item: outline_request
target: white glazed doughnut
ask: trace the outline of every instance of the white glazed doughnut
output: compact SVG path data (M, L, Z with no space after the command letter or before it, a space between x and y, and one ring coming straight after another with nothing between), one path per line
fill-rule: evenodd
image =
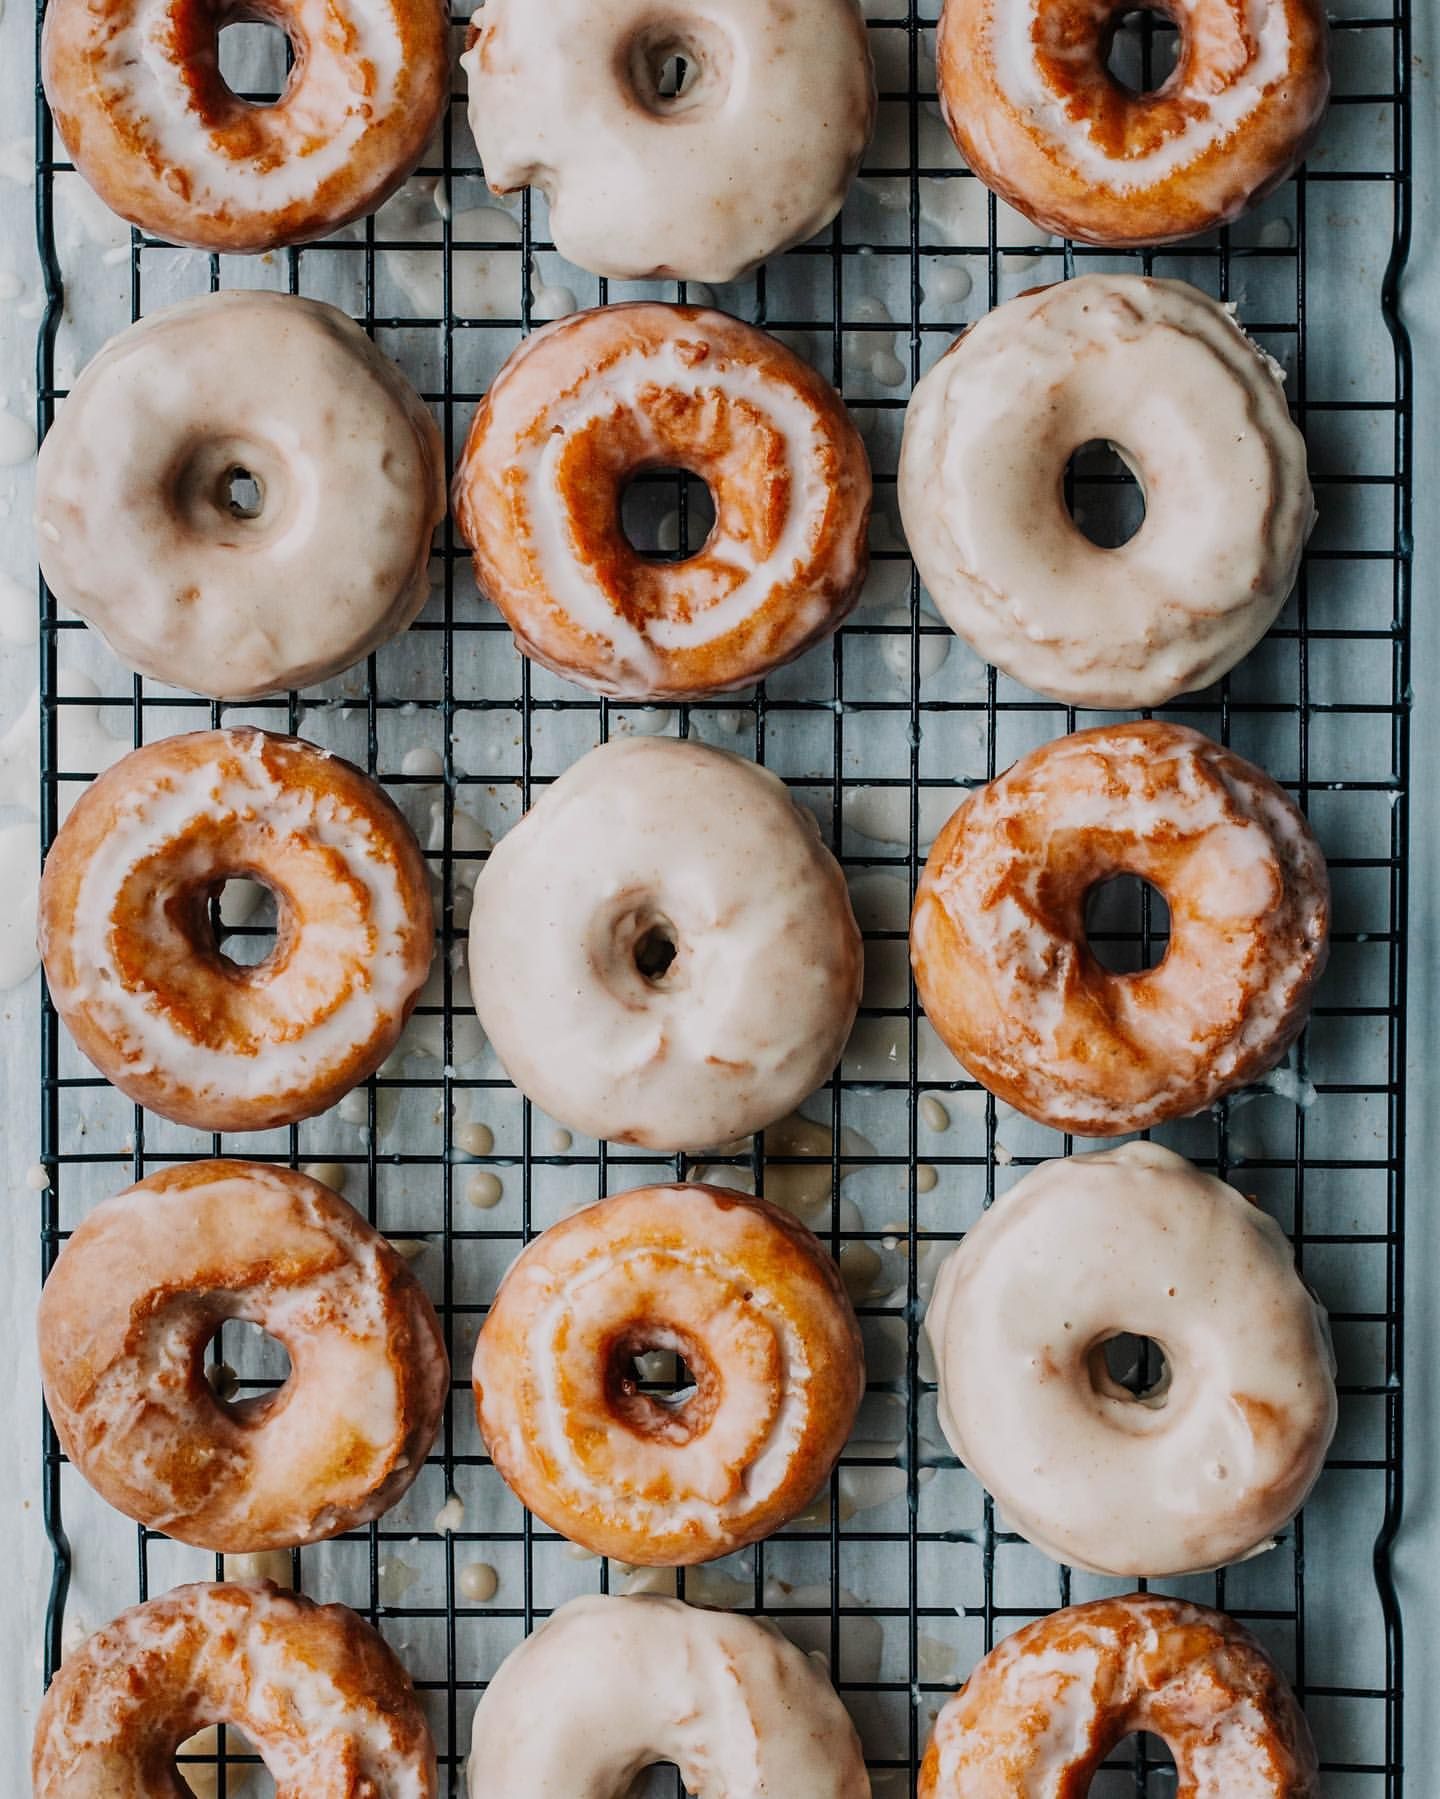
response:
M443 445L435 421L405 378L352 321L330 306L281 293L232 291L207 295L156 312L114 337L83 372L40 448L36 514L41 567L57 598L87 619L125 662L146 676L235 701L315 684L351 666L413 621L429 593L428 564L432 532L446 511ZM232 508L229 483L238 470L249 474L259 491L254 514Z
M1251 649L1273 622L1293 585L1315 515L1303 439L1291 421L1275 366L1250 343L1227 310L1184 282L1097 273L1033 291L998 307L962 336L915 388L907 413L897 487L905 529L921 577L945 619L981 656L1033 690L1070 705L1145 709L1217 680ZM1145 522L1124 546L1103 549L1086 538L1066 509L1062 483L1071 453L1093 439L1109 440L1131 466L1146 498Z
M925 1323L939 1372L941 1425L954 1451L991 1492L1009 1524L1060 1562L1118 1576L1157 1576L1207 1570L1258 1552L1293 1517L1318 1477L1336 1422L1335 1370L1324 1313L1296 1273L1291 1247L1276 1222L1232 1188L1159 1145L1135 1141L1115 1150L1044 1163L992 1205L941 1268ZM1154 1392L1137 1399L1106 1372L1103 1343L1126 1333L1155 1340L1167 1359L1166 1377Z
M868 1799L870 1786L854 1725L820 1667L764 1619L693 1607L653 1594L626 1598L592 1595L572 1600L557 1610L503 1661L475 1713L469 1767L470 1799L621 1799L641 1771L657 1763L673 1763L695 1799Z
M700 743L631 737L600 745L567 770L493 851L476 886L470 936L470 977L477 1013L512 1081L552 1117L592 1136L664 1150L702 1149L754 1132L790 1112L832 1073L860 1003L861 944L841 870L820 841L814 822L770 771Z
M213 1132L267 1130L322 1112L375 1070L394 1047L427 976L433 952L433 910L426 864L406 821L379 787L351 765L311 744L254 730L191 732L133 750L84 791L47 856L40 892L39 940L52 998L83 1053L128 1097L177 1122ZM254 967L240 967L219 952L209 916L209 899L234 875L258 880L275 893L278 918L274 950Z
M180 1743L208 1724L226 1721L243 1733L273 1779L275 1799L439 1799L435 1749L422 1707L399 1660L374 1628L343 1605L322 1606L265 1582L191 1584L128 1610L86 1640L64 1662L42 1704L32 1753L33 1799L181 1799L190 1792L173 1761Z
M550 230L560 254L593 273L623 279L670 277L721 284L736 280L769 256L817 234L838 214L869 137L875 110L874 78L864 18L855 0L724 0L663 0L489 0L474 16L471 44L462 61L469 78L469 117L489 185L498 193L536 185L548 198ZM687 63L686 86L674 99L661 95L661 70L677 55Z
M418 1476L440 1424L448 1391L449 1367L439 1320L415 1276L398 1252L339 1196L300 1173L246 1162L218 1161L170 1166L97 1206L68 1239L43 1289L38 1320L40 1358L47 1402L65 1453L110 1504L153 1529L221 1553L250 1553L314 1542L363 1524L394 1505ZM204 1352L220 1324L245 1319L272 1335L290 1354L291 1375L275 1393L224 1406L205 1380Z
M450 83L448 8L433 0L254 0L243 15L212 0L57 0L46 8L42 48L44 86L59 132L79 171L110 208L144 230L171 241L217 252L260 252L321 237L380 205L418 163L447 105ZM286 34L295 55L283 94L274 104L255 103L233 92L221 71L217 42L222 28L243 16L275 25Z

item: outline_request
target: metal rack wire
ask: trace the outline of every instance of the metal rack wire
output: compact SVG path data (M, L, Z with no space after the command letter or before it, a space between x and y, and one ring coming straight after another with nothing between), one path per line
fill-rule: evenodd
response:
M720 1159L761 1188L785 1170L828 1167L832 1191L817 1220L835 1251L863 1242L895 1272L892 1287L863 1299L872 1396L885 1418L847 1456L827 1504L741 1561L731 1592L823 1650L863 1733L878 1794L910 1791L932 1714L979 1654L1023 1619L1115 1586L1058 1569L1017 1539L938 1441L918 1329L929 1262L1007 1182L1070 1143L1007 1114L940 1058L896 961L932 815L1029 746L1084 722L951 651L937 674L933 654L948 635L930 613L895 530L877 532L874 581L881 596L831 643L753 694L661 718L583 696L512 655L503 622L473 594L463 550L446 527L435 597L401 649L372 656L360 681L270 707L224 707L167 693L100 658L100 704L122 709L133 742L239 716L328 741L433 811L441 970L431 1068L384 1070L349 1117L251 1139L196 1137L119 1104L75 1055L47 1002L42 1030L45 1271L88 1203L168 1161L224 1151L299 1164L323 1157L348 1169L348 1196L383 1228L429 1245L418 1261L451 1336L457 1378L443 1433L412 1505L332 1547L291 1558L305 1591L354 1603L400 1646L430 1707L445 1774L460 1787L470 1708L501 1655L568 1592L625 1581L609 1564L578 1562L500 1490L469 1422L468 1345L505 1258L568 1203L691 1166L551 1135L492 1065L456 1063L466 1009L454 950L464 941L465 890L484 851L470 809L500 827L579 751L616 729L662 728L727 742L775 765L818 812L849 872L870 883L868 1041L806 1110L823 1134ZM861 411L888 519L905 391L964 324L1018 289L1094 266L1179 274L1226 300L1287 369L1294 409L1310 443L1323 519L1294 600L1262 648L1219 688L1168 709L1269 765L1311 814L1330 855L1337 893L1337 949L1293 1080L1160 1135L1269 1203L1293 1232L1302 1265L1330 1304L1340 1358L1344 1421L1320 1494L1270 1556L1175 1588L1226 1608L1264 1636L1294 1676L1319 1738L1329 1794L1400 1793L1401 1626L1387 1559L1401 1504L1401 1370L1411 401L1407 344L1394 304L1409 235L1408 9L1353 1L1333 23L1339 92L1312 164L1248 223L1175 252L1125 255L1030 240L955 161L933 116L933 5L867 3L882 93L880 130L856 192L834 228L717 301L801 343ZM439 414L452 467L487 376L534 321L540 277L572 284L583 304L613 296L553 259L541 201L526 194L510 215L518 228L469 237L461 197L480 190L472 143L457 105L426 168L442 199L435 218L387 210L335 239L258 264L188 257L180 288L262 283L339 298L409 371ZM55 1553L45 1672L60 1660L73 1572L104 1589L128 1525L89 1507L46 1422L44 1515ZM65 710L95 703L65 672L80 626L41 594L42 835L51 842L68 792L96 771L65 762ZM69 171L37 85L37 228L49 299L37 349L40 430L66 390L57 373L66 299L56 190ZM140 1529L119 1604L214 1566ZM123 253L131 318L177 273L174 251L133 232ZM1171 1792L1168 1759L1144 1738L1119 1752L1095 1792ZM462 312L476 267L512 271L514 310ZM208 1760L220 1795L258 1778L254 1756L223 1734ZM651 483L673 515L669 554L696 540L692 489L668 478ZM1130 40L1144 86L1163 62L1166 24L1146 13ZM465 1602L458 1570L481 1554L502 1564L494 1603ZM1147 962L1159 929L1145 901L1111 922ZM493 1216L465 1203L470 1164L499 1174L507 1196ZM422 1520L429 1500L455 1490L468 1522L443 1536ZM457 1119L486 1116L497 1139L485 1156L456 1149ZM261 1386L281 1372L226 1336L215 1348ZM871 349L894 333L906 379L894 389L876 377ZM1080 468L1075 501L1103 509L1115 476ZM404 748L433 745L444 774L405 772ZM409 1593L387 1578L403 1550L422 1565ZM969 193L943 232L926 200ZM891 841L859 829L889 807ZM930 1093L952 1113L945 1130L919 1100ZM72 1551L65 1519L88 1520Z

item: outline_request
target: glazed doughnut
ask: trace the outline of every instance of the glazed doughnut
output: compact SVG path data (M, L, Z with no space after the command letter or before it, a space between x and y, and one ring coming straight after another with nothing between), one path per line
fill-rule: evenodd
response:
M1329 884L1325 861L1305 819L1288 795L1262 771L1191 729L1157 720L1095 727L1038 748L964 802L936 839L918 887L910 934L912 966L924 1011L951 1052L991 1091L1039 1123L1080 1135L1117 1136L1201 1110L1273 1068L1303 1027L1328 952ZM1170 939L1162 962L1140 973L1116 974L1099 964L1085 942L1084 903L1092 888L1127 872L1155 886L1170 905Z
M765 1619L695 1608L666 1597L589 1595L556 1609L501 1665L475 1712L469 1770L471 1799L611 1799L628 1792L640 1771L660 1761L677 1765L686 1791L707 1798L869 1799L870 1785L855 1728L824 1672Z
M79 172L112 210L147 232L180 245L224 253L260 252L325 236L379 206L410 175L442 117L449 95L448 17L436 0L347 0L343 8L317 0L247 0L242 12L212 0L173 0L162 8L139 0L114 0L102 9L84 0L58 0L46 11L42 47L43 82L58 131ZM295 53L293 69L277 103L258 105L233 93L219 70L218 34L239 16L283 29Z
M1117 0L945 0L937 37L937 79L943 115L968 166L999 196L1050 232L1101 245L1159 244L1183 239L1228 223L1281 183L1299 164L1318 130L1329 97L1328 32L1321 0L1168 0L1156 6L1179 30L1179 56L1170 76L1154 92L1135 93L1108 70L1107 60L1126 5Z
M1244 656L1270 627L1292 589L1315 514L1304 440L1289 418L1278 367L1248 340L1229 311L1184 282L1096 273L1030 292L997 308L964 334L916 386L907 410L897 492L908 539L921 577L946 621L984 658L1030 688L1070 705L1141 710L1214 682ZM1071 453L1093 439L1110 440L1137 477L1146 501L1145 522L1124 546L1105 549L1085 536L1066 506L1063 483Z
M477 583L505 616L525 654L594 692L670 701L748 686L832 633L857 602L866 571L871 482L865 448L835 389L777 340L720 312L637 302L573 315L531 336L511 355L477 410L454 484L455 519L474 553ZM717 516L705 546L683 562L658 562L633 549L621 528L621 496L633 475L659 467L683 467L708 482Z
M792 1111L831 1075L849 1035L860 998L862 946L841 869L821 842L813 819L769 770L697 742L638 737L614 740L587 753L548 789L491 854L476 885L470 931L469 977L479 1019L512 1081L552 1117L585 1134L659 1150L699 1150L750 1134Z
M722 7L684 0L487 0L472 21L470 47L461 60L469 78L469 117L489 185L500 194L534 184L548 200L550 233L560 254L588 271L620 279L673 278L723 284L738 280L763 260L819 233L839 213L875 122L875 82L864 18L856 0L800 0L779 9L768 0L730 0ZM678 96L662 92L662 71L676 56L684 59L687 78Z
M1159 1145L1132 1141L1119 1149L1042 1164L987 1210L940 1269L925 1324L938 1369L940 1422L952 1449L990 1492L1013 1527L1060 1562L1096 1572L1134 1577L1201 1572L1257 1553L1295 1515L1318 1477L1337 1421L1333 1358L1324 1312L1297 1275L1290 1246L1276 1222L1232 1188ZM1162 1348L1167 1365L1161 1383L1140 1399L1109 1376L1102 1346L1122 1334L1150 1338Z
M479 1424L494 1466L527 1507L564 1536L597 1553L648 1567L711 1561L768 1535L804 1509L825 1483L850 1432L865 1386L859 1328L837 1268L806 1228L773 1204L725 1189L688 1184L638 1189L596 1203L551 1226L527 1246L507 1272L476 1342L473 1376ZM633 1358L658 1349L681 1357L695 1383L684 1403L658 1401L637 1388Z
M320 682L353 665L409 624L427 599L430 538L446 509L443 446L435 422L402 374L343 313L317 302L284 294L237 291L204 295L153 314L113 338L79 378L40 448L36 512L41 569L57 598L87 619L129 666L155 679L227 700L249 699ZM248 473L258 492L257 509L237 513L231 499L232 478Z
M1209 1609L1146 1593L1070 1606L1017 1631L994 1648L940 1713L921 1770L917 1799L1013 1799L1020 1794L1083 1795L1104 1758L1127 1735L1144 1731L1162 1738L1176 1762L1176 1799L1320 1799L1317 1757L1307 1723L1285 1681L1261 1645L1233 1620Z
M346 762L302 741L247 728L193 733L162 740L129 753L84 791L49 851L40 890L39 940L51 996L82 1052L129 1098L178 1123L209 1131L260 1131L316 1115L370 1075L394 1048L429 970L434 917L426 864L407 823L378 786ZM263 883L275 896L280 919L273 954L254 967L238 967L216 947L208 901L236 875Z
M400 1662L376 1631L343 1605L324 1606L261 1582L187 1585L123 1613L69 1655L42 1703L32 1756L33 1799L149 1799L186 1792L172 1761L178 1744L208 1724L224 1721L241 1731L272 1777L279 1799L438 1799L435 1749L422 1709Z
M168 1167L95 1208L66 1243L44 1287L39 1314L39 1350L47 1402L66 1455L110 1504L146 1526L220 1553L249 1553L315 1542L369 1521L391 1507L415 1480L438 1430L448 1390L449 1360L434 1309L403 1258L342 1199L301 1174L248 1162L221 1161ZM219 1402L204 1376L203 1353L219 1327L228 1319L248 1320L276 1338L290 1354L291 1374L279 1392L230 1406Z

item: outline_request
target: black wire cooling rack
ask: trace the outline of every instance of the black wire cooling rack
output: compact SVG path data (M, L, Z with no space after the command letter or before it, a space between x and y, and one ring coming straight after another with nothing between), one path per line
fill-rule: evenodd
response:
M430 1065L381 1072L340 1126L322 1121L255 1139L184 1134L123 1104L80 1062L47 1002L42 1027L45 1270L88 1203L165 1162L220 1152L341 1166L349 1197L390 1233L409 1237L452 1340L455 1386L442 1437L408 1507L336 1544L291 1556L292 1579L317 1598L343 1598L379 1623L410 1665L432 1715L445 1779L460 1791L471 1707L501 1656L570 1592L624 1587L627 1571L574 1558L504 1494L475 1437L466 1373L474 1331L505 1260L564 1205L692 1166L565 1138L519 1100L493 1064L455 1064L467 1012L458 964L467 890L485 845L466 813L489 810L497 830L579 751L615 730L663 728L731 743L778 768L819 815L850 874L897 903L868 906L867 1042L808 1108L815 1129L726 1157L731 1180L828 1170L831 1191L815 1222L837 1253L863 1243L890 1272L861 1303L871 1377L866 1423L819 1508L727 1569L726 1601L768 1612L825 1655L863 1734L877 1794L910 1792L933 1713L979 1655L1024 1619L1118 1586L1057 1568L1010 1533L940 1441L918 1328L934 1256L1023 1168L1072 1144L1010 1115L940 1059L903 972L904 913L938 809L1030 746L1086 722L968 661L929 611L893 523L895 457L906 392L961 326L1020 289L1093 267L1182 275L1227 302L1285 368L1323 514L1295 597L1263 646L1220 687L1168 709L1268 765L1308 810L1330 855L1336 890L1335 953L1301 1057L1278 1081L1161 1135L1272 1206L1331 1310L1342 1378L1342 1429L1317 1496L1271 1554L1174 1589L1228 1609L1262 1635L1294 1677L1317 1733L1331 1796L1400 1793L1401 1629L1388 1556L1400 1509L1408 658L1412 413L1408 352L1395 301L1410 225L1407 9L1350 0L1334 23L1337 99L1312 163L1249 221L1173 252L1116 255L1027 236L955 161L933 106L933 7L868 1L881 93L880 126L861 181L832 230L716 300L800 344L843 389L866 430L878 481L874 603L831 643L754 693L662 717L588 698L515 657L502 621L475 596L463 548L446 528L433 601L404 642L372 657L359 678L267 709L184 699L104 663L99 703L122 710L134 742L239 716L334 743L406 798L431 799L440 929ZM189 256L135 233L111 261L128 274L129 317L182 289L259 284L336 297L405 365L439 415L452 467L486 379L563 283L583 305L622 295L557 263L539 200L528 195L471 237L464 198L487 206L459 94L423 176L437 184L434 212L387 210L335 239L257 263ZM45 1424L43 1500L55 1567L45 1649L47 1679L67 1637L67 1596L91 1578L120 1605L222 1566L96 1510ZM64 713L97 700L61 672L82 628L41 591L42 830L50 844L67 794L96 771L64 761ZM56 374L68 316L56 191L70 172L37 85L37 227L48 297L37 353L40 430L65 392ZM1157 1743L1124 1744L1093 1790L1167 1794L1175 1772ZM263 1784L254 1756L223 1730L185 1769L220 1795ZM654 477L651 499L675 514L649 547L677 555L704 529L684 479ZM1127 23L1123 53L1142 88L1166 66L1171 27L1149 13ZM1163 927L1144 896L1095 926L1146 961ZM1122 477L1092 460L1077 466L1073 503L1104 513ZM464 1597L460 1572L479 1559L498 1564L499 1589L489 1603ZM497 1174L505 1197L492 1214L464 1198L476 1168ZM264 1386L278 1371L227 1339L214 1350ZM453 1490L466 1507L459 1529L442 1535L428 1515ZM436 764L407 774L404 749L430 743ZM671 283L638 290L673 298L710 297ZM493 317L497 270L514 300ZM480 267L484 308L465 314ZM677 1589L715 1597L694 1572Z

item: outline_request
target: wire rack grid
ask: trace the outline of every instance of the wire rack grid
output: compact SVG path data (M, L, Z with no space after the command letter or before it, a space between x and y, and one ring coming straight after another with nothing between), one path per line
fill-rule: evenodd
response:
M1296 594L1267 641L1219 687L1168 709L1267 765L1309 812L1330 855L1336 894L1335 955L1300 1058L1262 1089L1156 1135L1257 1195L1291 1230L1303 1268L1330 1306L1342 1378L1342 1428L1316 1498L1269 1555L1171 1588L1228 1610L1262 1635L1294 1678L1316 1730L1332 1799L1401 1791L1401 1630L1387 1554L1399 1515L1411 399L1407 345L1394 302L1410 231L1407 9L1349 0L1334 25L1337 101L1309 167L1241 225L1173 251L1121 255L1048 240L987 194L956 159L934 106L934 5L867 0L881 95L879 126L861 178L834 228L732 289L596 282L558 260L539 196L486 197L459 95L417 180L375 217L318 245L250 261L186 253L98 220L60 146L37 83L37 227L49 298L37 351L42 433L80 364L115 329L163 301L229 285L277 287L344 305L406 369L438 413L452 467L473 405L519 336L561 308L641 295L712 300L790 340L841 386L865 433L878 479L871 585L856 618L831 642L752 693L665 712L594 700L519 659L447 525L431 602L411 632L345 679L275 706L217 706L130 676L42 589L40 752L44 843L101 760L107 729L127 745L225 719L296 731L349 755L383 780L419 826L435 872L439 957L407 1050L334 1115L256 1139L189 1134L123 1103L76 1055L48 1002L43 1017L43 1271L90 1204L161 1164L223 1151L300 1165L325 1160L372 1221L410 1244L450 1336L456 1380L440 1442L408 1500L369 1529L289 1557L289 1577L315 1597L344 1599L379 1624L410 1666L434 1723L444 1778L461 1791L470 1710L502 1655L566 1596L635 1584L630 1570L580 1558L511 1500L482 1453L465 1378L475 1332L500 1273L523 1241L576 1202L697 1166L572 1138L516 1096L472 1026L462 963L468 893L489 842L581 751L617 731L668 731L738 748L775 767L817 815L848 871L868 943L866 1005L842 1068L796 1123L706 1160L710 1176L785 1194L847 1261L865 1330L871 1393L830 1492L795 1525L738 1559L674 1579L681 1595L768 1612L827 1661L862 1733L877 1795L910 1792L933 1712L995 1639L1054 1606L1124 1587L1056 1567L1017 1538L942 1442L919 1324L936 1262L986 1204L1041 1158L1078 1146L1026 1122L969 1083L929 1032L905 972L905 917L927 844L966 786L1086 719L1034 696L968 655L930 611L895 524L895 460L907 390L965 324L1020 290L1094 267L1179 275L1229 303L1281 365L1310 448L1322 518ZM45 1674L71 1638L130 1601L225 1567L107 1513L66 1463L46 1422L44 1513L55 1555ZM651 477L633 499L637 542L679 556L705 533L704 492L680 475ZM182 1764L198 1792L264 1791L265 1777L245 1743L223 1729ZM1165 929L1148 894L1122 896L1093 919L1095 939L1143 966ZM283 81L283 41L243 24L221 42L233 84L261 100ZM1167 1794L1175 1775L1161 1744L1122 1744L1094 1792ZM1118 465L1095 455L1077 462L1071 503L1123 533L1128 495ZM1174 51L1169 24L1148 12L1126 22L1119 44L1135 86L1152 86ZM250 1390L284 1378L273 1351L228 1327L213 1349ZM219 923L237 960L264 948L264 913ZM466 1598L466 1568L483 1558L499 1575L492 1600Z

